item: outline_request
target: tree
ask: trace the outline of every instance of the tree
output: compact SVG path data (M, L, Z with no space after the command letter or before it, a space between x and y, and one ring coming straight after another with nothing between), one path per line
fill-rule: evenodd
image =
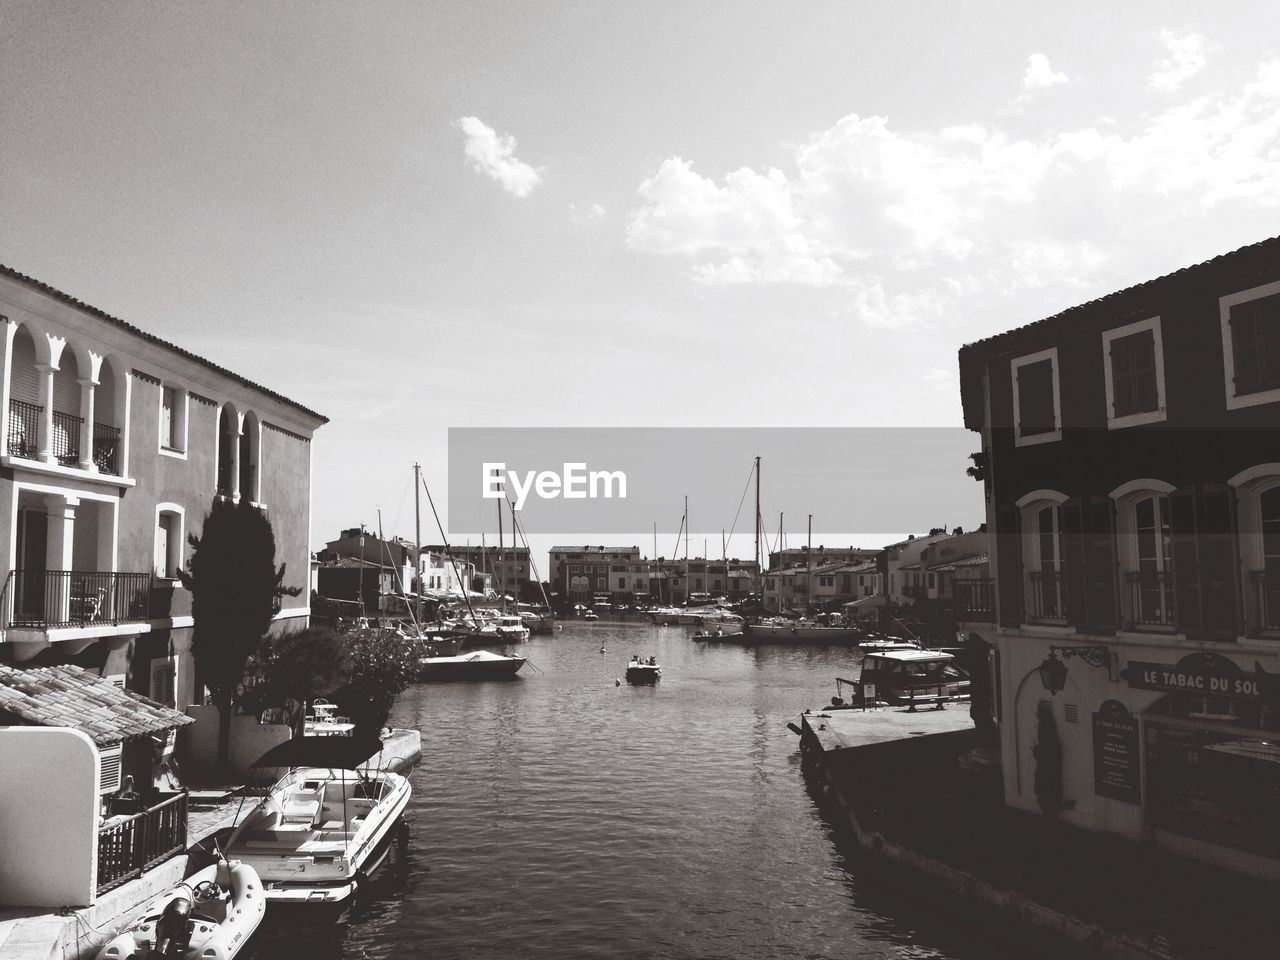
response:
M978 451L969 455L969 459L973 462L972 466L966 468L966 474L979 482L984 482L986 478L986 474L988 463L988 455L986 451Z
M275 639L265 639L247 667L247 679L252 676L252 684L240 697L240 705L260 714L266 710L279 709L296 736L303 736L307 703L319 696L331 695L346 682L348 670L347 640L328 626L313 626Z
M271 524L265 514L245 500L237 504L218 497L204 520L201 536L189 536L192 553L188 569L178 573L182 583L192 592L193 648L199 678L209 689L220 716L216 769L220 776L226 774L232 709L249 658L259 647L284 596L297 596L301 588L283 586L286 565L275 566L275 542Z
M335 694L340 713L350 718L355 728L352 734L358 738L373 738L378 736L385 725L398 695L416 678L418 657L413 639L402 637L391 631L365 630L349 635L347 683Z

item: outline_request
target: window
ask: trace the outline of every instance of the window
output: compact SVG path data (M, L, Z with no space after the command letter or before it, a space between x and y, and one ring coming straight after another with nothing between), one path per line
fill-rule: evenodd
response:
M1036 512L1034 529L1035 533L1036 559L1031 575L1035 620L1055 620L1066 619L1063 601L1061 522L1060 506L1056 504L1039 507Z
M1172 545L1168 496L1159 495L1143 498L1134 505L1134 520L1137 554L1137 581L1133 616L1136 624L1143 625L1173 624Z
M100 750L100 761L98 791L99 795L115 793L121 787L121 744Z
M1280 281L1220 298L1220 308L1226 381L1226 401L1229 409L1280 400Z
M928 589L935 589L935 574L931 571L928 575Z
M176 705L175 696L175 661L171 658L166 657L152 660L150 670L149 698L161 704L172 708Z
M1104 332L1103 338L1108 427L1114 428L1159 421L1165 419L1163 358L1159 318L1155 317Z
M163 385L161 391L159 421L159 444L161 452L171 455L185 455L187 435L187 421L188 395L186 390L170 385Z
M1057 352L1056 347L1012 361L1015 430L1015 440L1018 445L1055 441L1061 438L1059 379Z
M157 507L157 513L154 567L156 577L164 579L176 579L183 562L183 515L180 508L172 504L162 504Z
M1280 631L1280 486L1274 486L1262 492L1259 498L1263 555L1263 565L1261 583L1261 603L1260 618L1262 629L1269 631Z
M626 589L626 582L625 577L618 577L618 590L622 591Z

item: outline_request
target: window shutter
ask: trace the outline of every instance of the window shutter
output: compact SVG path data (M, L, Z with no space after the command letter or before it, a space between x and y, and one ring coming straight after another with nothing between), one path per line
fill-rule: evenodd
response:
M1091 626L1104 632L1113 632L1118 625L1117 592L1116 586L1117 566L1115 551L1115 519L1114 504L1110 497L1092 495L1084 498L1084 558L1086 567L1089 622Z
M1225 484L1205 484L1199 491L1197 515L1199 539L1199 556L1203 613L1203 629L1215 639L1235 639L1240 624L1235 540L1236 510L1234 490Z
M105 748L100 751L100 768L98 790L99 795L114 793L121 787L121 746L118 744L112 747Z
M1191 636L1200 633L1203 624L1199 569L1199 548L1197 532L1197 500L1195 487L1184 487L1169 493L1170 520L1177 630Z
M1060 505L1061 528L1060 533L1062 561L1061 577L1066 608L1065 615L1069 623L1079 628L1090 626L1088 587L1085 554L1084 519L1084 507L1080 497L1072 497Z
M997 582L999 593L999 625L1015 627L1023 623L1025 616L1025 606L1023 586L1023 569L1020 510L1013 506L998 505L995 510L997 553Z
M171 658L159 658L151 661L149 691L151 699L166 706L175 707L174 688L174 664Z

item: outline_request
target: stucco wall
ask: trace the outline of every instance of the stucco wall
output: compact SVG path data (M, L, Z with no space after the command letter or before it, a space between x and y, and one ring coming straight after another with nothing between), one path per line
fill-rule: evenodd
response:
M98 750L84 733L70 729L33 727L0 727L0 845L4 866L0 870L0 906L81 906L93 903L96 878Z
M184 774L197 782L209 782L215 766L219 725L218 710L212 705L193 705L185 708L186 715L195 718L196 722L183 728L179 734L177 750ZM233 715L232 722L229 755L230 776L233 781L247 781L252 763L273 746L290 739L292 732L288 726L281 724L260 724L254 716Z

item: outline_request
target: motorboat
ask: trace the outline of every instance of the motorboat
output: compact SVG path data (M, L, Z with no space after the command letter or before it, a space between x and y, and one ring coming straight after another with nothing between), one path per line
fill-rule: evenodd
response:
M555 615L549 610L528 610L520 612L520 618L524 626L528 629L530 634L542 634L555 632Z
M714 630L704 628L697 631L692 635L692 640L707 642L745 642L748 638L742 630L727 632L718 627Z
M142 960L146 958L232 960L246 944L265 916L266 902L259 876L250 864L234 860L219 860L147 902L134 922L103 946L96 956L98 960Z
M499 643L517 643L527 641L530 635L530 628L524 624L521 615L500 614L490 618L488 622L477 631L481 638L496 638Z
M865 655L857 681L837 678L837 696L832 700L831 708L866 707L881 703L896 706L906 705L912 712L920 703L929 703L941 709L947 702L968 699L970 682L966 673L956 664L954 655L943 651L913 648L872 652ZM846 687L850 695L845 696Z
M583 615L583 620L599 620L599 616L592 609L588 609Z
M346 737L303 737L284 742L267 751L253 766L258 770L285 768L264 799L233 830L224 848L228 859L238 859L256 870L268 904L339 905L348 902L359 884L383 865L392 847L404 839L402 818L412 790L406 776L377 768L370 760L381 751L381 741Z
M656 657L650 657L647 661L634 655L632 659L628 664L626 672L626 680L632 684L652 684L657 682L661 675L661 667L657 664Z
M423 657L419 659L418 679L434 681L457 680L513 679L528 658L498 654L483 650L478 650L453 656Z
M790 620L783 618L775 618L746 624L743 631L755 641L771 643L847 643L856 641L861 635L861 629L850 625L825 625L807 619Z

